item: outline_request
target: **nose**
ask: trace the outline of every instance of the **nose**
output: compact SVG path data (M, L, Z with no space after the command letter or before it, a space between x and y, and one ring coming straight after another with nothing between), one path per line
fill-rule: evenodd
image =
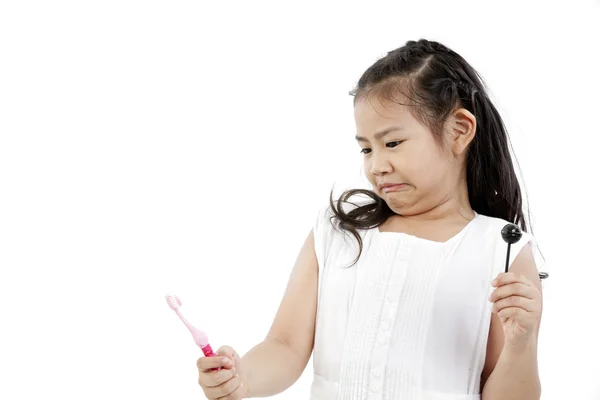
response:
M377 176L392 172L392 167L390 162L388 161L387 157L381 155L377 156L373 155L370 160L371 163L370 168L370 173Z

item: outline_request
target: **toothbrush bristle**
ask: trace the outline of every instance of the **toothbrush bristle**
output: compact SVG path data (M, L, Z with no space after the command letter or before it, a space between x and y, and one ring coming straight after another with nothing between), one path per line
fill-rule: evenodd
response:
M175 310L177 309L182 305L180 300L177 295L171 294L167 294L165 297L167 302L171 309Z

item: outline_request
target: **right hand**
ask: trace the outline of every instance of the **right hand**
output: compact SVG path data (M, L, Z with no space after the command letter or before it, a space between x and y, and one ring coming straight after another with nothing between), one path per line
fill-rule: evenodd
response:
M202 388L207 399L212 400L216 399L225 400L240 400L246 397L246 389L242 383L241 359L231 347L225 346L216 351L217 356L211 357L202 357L198 359L197 364L199 375L198 383ZM221 367L220 371L212 369Z

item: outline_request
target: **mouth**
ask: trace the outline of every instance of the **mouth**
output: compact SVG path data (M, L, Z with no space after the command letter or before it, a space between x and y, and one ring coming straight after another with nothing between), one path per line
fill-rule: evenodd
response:
M384 193L387 193L401 190L407 187L407 184L403 183L399 183L401 184L387 184L379 185L379 189Z

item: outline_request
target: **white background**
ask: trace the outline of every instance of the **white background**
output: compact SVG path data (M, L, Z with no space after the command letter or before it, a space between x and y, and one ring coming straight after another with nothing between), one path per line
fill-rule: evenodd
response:
M503 2L493 9L480 2L319 2L71 1L2 1L0 21L0 398L14 400L44 398L79 399L202 399L195 363L200 354L190 335L166 304L163 295L173 290L182 298L184 314L208 332L214 348L228 343L243 354L263 338L272 321L297 254L333 184L338 195L342 189L362 185L360 152L355 140L350 91L364 70L382 55L413 38L437 39L462 54L485 78L508 125L529 195L535 233L551 276L545 284L545 307L539 352L544 399L600 399L597 288L600 278L597 254L598 144L600 2ZM307 399L312 370L310 364L301 380L277 399Z

